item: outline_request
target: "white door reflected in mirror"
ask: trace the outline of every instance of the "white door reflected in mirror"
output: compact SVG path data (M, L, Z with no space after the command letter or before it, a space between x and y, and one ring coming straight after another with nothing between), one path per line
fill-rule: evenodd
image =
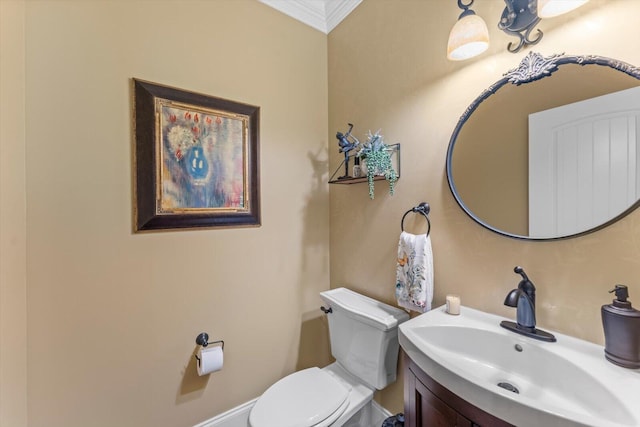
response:
M542 238L560 235L571 235L586 231L621 214L636 202L640 195L640 175L637 171L640 139L640 87L637 87L535 113L529 115L529 236Z

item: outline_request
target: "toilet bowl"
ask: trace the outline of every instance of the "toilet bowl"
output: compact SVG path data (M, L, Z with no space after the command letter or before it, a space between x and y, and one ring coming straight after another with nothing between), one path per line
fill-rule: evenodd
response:
M375 389L381 389L396 380L398 348L397 326L410 318L406 312L343 288L339 288L320 293L327 306L332 355L336 358L336 362L322 369L315 367L296 372L278 381L266 390L256 402L249 415L250 427L340 427L360 411L372 400Z
M251 427L325 427L342 425L372 399L374 390L361 383L336 363L322 369L315 367L296 372L280 380L271 386L258 400L250 412L249 422Z

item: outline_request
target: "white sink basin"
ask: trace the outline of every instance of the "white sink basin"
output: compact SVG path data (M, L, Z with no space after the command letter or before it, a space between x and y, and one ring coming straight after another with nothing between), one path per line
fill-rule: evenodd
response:
M640 370L623 369L605 360L604 347L554 332L558 342L545 342L522 336L503 328L499 324L504 318L462 306L460 316L448 315L442 306L399 325L399 343L412 360L432 378L465 400L489 413L519 427L591 426L606 427L640 426ZM505 389L506 384L516 387L518 393Z

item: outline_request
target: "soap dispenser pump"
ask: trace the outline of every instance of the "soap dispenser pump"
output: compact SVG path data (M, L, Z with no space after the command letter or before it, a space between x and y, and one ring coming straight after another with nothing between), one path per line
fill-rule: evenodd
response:
M630 301L626 300L629 296L627 285L617 285L609 293L615 292L616 298L611 304L601 306L601 312L605 338L605 355L606 359L615 364L624 367L634 369L640 368L640 311L633 308Z

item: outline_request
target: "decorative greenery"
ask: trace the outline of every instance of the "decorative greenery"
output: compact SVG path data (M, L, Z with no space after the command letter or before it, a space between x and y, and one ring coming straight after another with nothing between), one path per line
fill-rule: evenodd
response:
M361 147L357 154L360 158L366 160L366 165L369 190L369 197L374 200L374 177L382 174L389 183L389 192L393 196L396 181L398 180L398 176L392 164L391 155L394 149L385 143L379 129L375 134L368 133L368 139Z

